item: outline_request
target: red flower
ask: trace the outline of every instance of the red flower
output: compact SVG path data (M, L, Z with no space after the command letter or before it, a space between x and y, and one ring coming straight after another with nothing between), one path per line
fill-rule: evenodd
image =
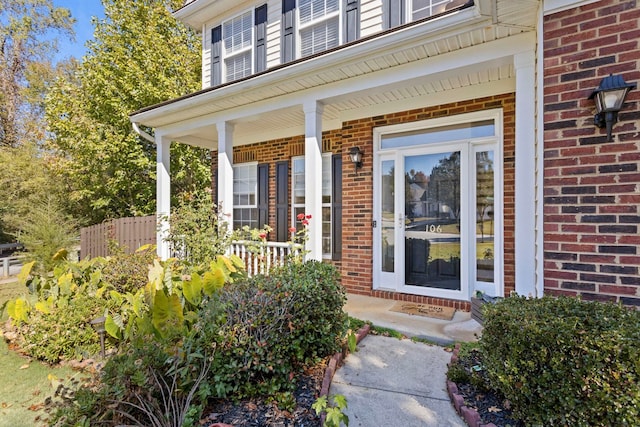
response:
M297 219L299 220L303 220L305 218L305 214L303 213L301 213L297 215Z
M289 227L289 231L290 233L294 233L296 232L296 228L295 227L291 227L290 229Z
M259 238L264 240L264 238L265 240L267 236L266 233L261 233L259 236Z
M310 215L306 215L306 219L308 220L312 218L312 215L308 214Z
M306 226L307 225L309 224L309 221L305 219L303 221L302 219L302 224Z

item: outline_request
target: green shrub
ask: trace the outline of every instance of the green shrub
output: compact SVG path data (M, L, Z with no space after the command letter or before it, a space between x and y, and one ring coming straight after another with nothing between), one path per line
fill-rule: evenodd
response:
M489 377L493 387L499 390L513 403L514 414L528 425L563 426L637 426L640 418L640 311L632 310L616 305L581 301L574 298L557 298L527 299L523 297L512 297L486 307L484 328L480 343Z
M216 341L217 345L210 381L218 396L241 397L257 395L273 395L291 390L294 384L291 380L292 375L307 365L338 350L347 326L346 314L342 310L346 297L343 289L338 281L338 272L330 265L313 261L302 264L294 263L276 270L270 277L256 276L243 283L227 286L199 313L200 322L196 326L204 342Z
M324 357L338 351L348 326L348 318L343 309L346 299L346 293L339 280L339 273L333 265L317 261L308 261L303 263L293 262L274 270L261 287L266 291L274 293L285 299L293 296L291 315L290 333L293 346L296 350L296 363L312 363L317 357Z
M87 322L99 316L104 309L104 304L100 301L86 295L80 295L68 301L61 301L47 312L42 312L35 309L26 322L20 326L22 350L31 357L51 363L56 363L63 359L80 359L98 354L100 350L99 336Z
M181 200L180 204L171 211L169 234L166 239L171 245L173 249L185 263L188 266L203 266L215 259L217 255L224 254L230 245L233 235L229 231L228 222L224 220L221 208L213 203L210 191L206 191L198 194L189 194Z
M147 284L148 280L149 267L156 258L155 246L151 245L146 245L141 247L131 254L126 254L123 249L115 245L110 245L111 254L107 259L103 269L102 274L104 281L112 285L116 291L124 294L129 292L134 293Z

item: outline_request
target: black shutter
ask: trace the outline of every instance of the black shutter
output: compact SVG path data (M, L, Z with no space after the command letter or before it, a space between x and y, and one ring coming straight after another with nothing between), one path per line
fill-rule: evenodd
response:
M212 43L211 50L212 65L211 68L211 86L216 86L222 84L222 72L221 61L222 39L222 26L218 26L213 28L211 34Z
M276 237L278 242L285 242L289 240L289 220L288 211L290 194L289 193L289 162L287 161L276 162L276 192L275 196L276 202Z
M295 14L296 0L282 0L282 35L281 58L283 64L291 61L295 59L295 55L294 32Z
M383 0L383 20L384 28L387 29L395 27L400 25L404 23L404 0Z
M255 9L255 72L260 72L266 70L266 37L267 15L267 4L265 4Z
M356 40L359 38L359 24L360 20L359 13L359 0L345 0L345 38L344 43Z
M257 178L258 194L257 206L258 210L258 228L262 228L263 226L268 225L269 187L269 164L258 164L258 174Z
M342 257L342 176L342 154L336 154L332 156L332 240L332 260L340 260Z

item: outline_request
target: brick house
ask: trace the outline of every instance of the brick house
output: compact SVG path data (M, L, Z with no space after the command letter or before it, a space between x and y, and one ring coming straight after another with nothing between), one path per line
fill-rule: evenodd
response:
M233 226L273 227L269 240L286 241L299 213L313 215L309 225L308 256L336 264L348 292L469 310L469 298L478 290L494 295L580 294L587 299L612 300L640 306L640 238L638 234L640 193L638 107L639 91L630 91L613 131L613 141L607 141L606 131L594 126L595 101L588 98L603 78L613 72L631 83L640 80L640 9L634 0L190 0L173 15L202 34L202 90L131 114L132 123L152 128L158 151L158 214L169 212L169 144L173 141L212 149L214 188L224 211L232 215ZM352 162L351 153L362 153L361 164ZM167 245L158 246L160 256L168 256Z

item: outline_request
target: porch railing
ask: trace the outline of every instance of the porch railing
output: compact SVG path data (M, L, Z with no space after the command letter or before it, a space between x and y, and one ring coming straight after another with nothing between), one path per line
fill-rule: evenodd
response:
M291 243L277 242L234 241L233 241L228 251L228 255L237 255L244 263L249 276L260 274L268 275L272 268L282 266L292 257L302 256L303 245L292 245Z

